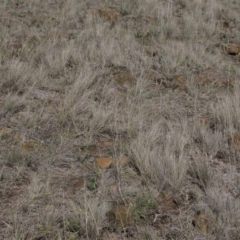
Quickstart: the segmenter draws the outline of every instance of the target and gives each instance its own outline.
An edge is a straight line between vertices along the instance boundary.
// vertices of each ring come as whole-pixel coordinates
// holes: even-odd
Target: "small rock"
[[[213,234],[216,230],[217,228],[217,224],[215,218],[210,213],[203,210],[201,210],[196,213],[192,222],[192,223],[196,229],[204,235],[209,235]]]
[[[198,125],[205,126],[209,126],[210,124],[210,120],[207,118],[201,118],[197,120]]]
[[[124,157],[120,157],[117,161],[117,164],[122,167],[126,166],[130,161],[131,160],[127,157],[123,156]]]
[[[144,49],[147,55],[151,57],[157,56],[158,54],[158,52],[156,48],[150,47],[145,47]]]
[[[240,132],[237,132],[233,134],[228,138],[228,143],[229,145],[233,145],[236,149],[240,149]]]
[[[164,88],[166,88],[171,91],[179,92],[179,93],[188,91],[185,85],[185,84],[187,80],[181,75],[177,75],[172,78],[168,79],[164,78],[163,76],[159,78],[157,82],[161,84]]]
[[[16,119],[21,120],[28,120],[33,117],[33,114],[27,111],[25,112],[21,111],[15,114]]]
[[[65,188],[68,192],[73,194],[77,192],[79,190],[83,188],[84,188],[85,184],[85,182],[83,178],[82,177],[78,178],[77,177],[69,179],[66,181],[66,185]]]
[[[181,85],[185,85],[186,81],[187,82],[186,78],[182,75],[175,75],[174,78],[174,82],[177,84]]]
[[[13,145],[16,145],[20,143],[22,139],[21,133],[17,132],[16,132],[13,138]]]
[[[109,188],[111,192],[113,192],[117,193],[118,189],[118,185],[115,183],[112,184],[112,186],[111,184]]]
[[[110,73],[112,77],[119,85],[119,86],[123,87],[130,86],[135,82],[135,79],[131,73],[130,70],[123,66],[114,66],[110,68]]]
[[[208,68],[202,72],[195,75],[195,79],[198,86],[200,87],[204,87],[210,85],[210,86],[223,87],[233,87],[236,79],[237,78],[229,73],[229,72],[216,69],[214,69]]]
[[[132,211],[131,207],[120,205],[115,207],[111,210],[108,213],[107,211],[107,216],[109,223],[114,225],[117,227],[125,227],[129,225],[133,224],[133,220],[131,214],[132,216]]]
[[[101,239],[103,240],[107,240],[111,239],[110,236],[111,235],[108,229],[104,229],[101,235]]]
[[[227,46],[227,50],[228,54],[233,55],[237,55],[240,51],[240,46],[239,46],[236,44],[230,44]]]
[[[123,72],[117,72],[114,76],[115,81],[119,84],[119,85],[124,86],[127,84],[131,84],[135,79],[134,78],[130,73],[131,72],[125,71],[121,71]]]
[[[165,187],[167,188],[164,188],[162,192],[159,194],[158,199],[158,203],[166,208],[171,208],[173,209],[177,207],[177,204],[174,197],[174,194],[171,188],[169,187]]]
[[[114,23],[121,17],[122,17],[122,14],[120,13],[116,10],[112,8],[109,8],[106,7],[98,9],[98,11],[100,15],[100,17],[102,17],[109,21],[109,22]]]
[[[35,140],[29,139],[31,140],[25,140],[21,145],[21,151],[24,152],[36,151],[37,150],[40,148],[41,148],[42,144],[39,142]]]
[[[99,17],[103,18],[113,24],[117,22],[122,16],[122,14],[115,9],[114,8],[102,7],[103,8],[96,9],[92,9],[88,10],[88,14],[89,12],[92,16]]]
[[[168,89],[172,87],[172,85],[171,81],[170,81],[166,79],[161,79],[160,83],[166,88],[168,88]]]
[[[64,39],[68,39],[69,37],[67,34],[63,33],[56,33],[48,32],[44,37],[45,39],[50,40],[55,39],[53,40],[57,39],[59,40]]]
[[[50,183],[52,187],[59,187],[70,194],[74,194],[78,191],[84,188],[86,183],[84,177],[80,176],[75,176],[74,175],[75,174],[69,174],[69,176],[63,176],[63,174],[60,174],[52,176],[51,177]]]
[[[113,161],[112,162],[112,158],[97,158],[96,161],[97,166],[101,168],[102,169],[106,169],[110,167]]]
[[[113,145],[113,141],[111,140],[107,141],[103,141],[99,143],[99,147],[103,148],[107,148],[112,146]]]
[[[150,80],[154,82],[155,83],[161,84],[162,80],[164,80],[164,76],[158,72],[152,69],[149,70],[148,70],[144,73],[144,77],[148,80]]]
[[[0,130],[0,139],[4,140],[10,138],[13,134],[13,130],[11,128],[5,127],[1,127]]]

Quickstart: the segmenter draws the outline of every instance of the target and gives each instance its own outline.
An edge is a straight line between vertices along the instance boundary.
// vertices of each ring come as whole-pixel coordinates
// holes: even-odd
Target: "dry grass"
[[[0,213],[0,239],[22,240],[27,239],[217,239],[237,240],[240,234],[239,171],[240,146],[239,63],[240,30],[239,25],[240,5],[235,0],[209,1],[192,0],[164,1],[126,1],[79,1],[75,0],[59,1],[30,1],[13,0],[0,3],[0,70],[1,74],[0,89]],[[113,160],[109,168],[99,167],[98,158],[109,158]]]

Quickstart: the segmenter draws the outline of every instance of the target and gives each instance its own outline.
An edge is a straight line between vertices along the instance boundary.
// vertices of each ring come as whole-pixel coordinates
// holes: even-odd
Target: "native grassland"
[[[150,0],[146,1],[134,0],[84,0],[0,0],[0,178],[0,239],[24,240],[72,239],[207,239],[238,240],[240,235],[240,88],[240,3],[236,0]]]

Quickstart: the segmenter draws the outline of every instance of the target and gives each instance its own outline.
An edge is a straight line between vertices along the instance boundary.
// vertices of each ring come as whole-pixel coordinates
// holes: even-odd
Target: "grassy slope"
[[[237,239],[240,234],[239,223],[240,216],[239,187],[239,169],[240,129],[239,80],[240,74],[239,67],[240,55],[229,55],[240,50],[231,43],[240,45],[240,4],[233,0],[212,1],[190,0],[166,1],[161,0],[141,1],[95,1],[91,0],[83,1],[72,0],[62,1],[21,1],[13,0],[0,3],[0,104],[0,239]],[[111,158],[111,168],[101,169],[96,160],[101,157]]]

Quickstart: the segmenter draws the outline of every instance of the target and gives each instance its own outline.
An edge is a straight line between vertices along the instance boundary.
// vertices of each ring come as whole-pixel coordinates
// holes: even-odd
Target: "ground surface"
[[[0,239],[24,240],[65,239],[220,239],[238,240],[240,235],[240,96],[239,92],[240,72],[240,4],[233,0],[210,1],[192,0],[167,1],[163,0],[140,1],[136,0],[128,1],[62,0],[30,1],[13,0],[0,2],[0,216]]]

